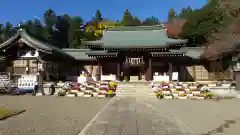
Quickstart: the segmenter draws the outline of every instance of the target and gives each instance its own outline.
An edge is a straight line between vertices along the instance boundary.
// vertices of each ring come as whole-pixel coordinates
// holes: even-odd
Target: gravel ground
[[[154,98],[140,97],[139,96],[138,100],[143,103],[144,103],[148,106],[152,107],[153,109],[158,111],[160,115],[163,115],[171,117],[176,120],[179,125],[186,132],[195,135],[217,135],[221,134],[228,135],[239,135],[240,131],[240,108],[238,107],[240,103],[240,99],[222,100],[218,101],[208,100],[159,100]]]
[[[0,106],[8,106],[14,108],[18,108],[27,109],[24,113],[5,120],[0,122],[0,135],[75,135],[81,131],[82,129],[107,103],[110,100],[106,98],[99,99],[95,98],[85,98],[77,97],[79,98],[58,97],[46,96],[42,97],[24,96],[0,96]]]

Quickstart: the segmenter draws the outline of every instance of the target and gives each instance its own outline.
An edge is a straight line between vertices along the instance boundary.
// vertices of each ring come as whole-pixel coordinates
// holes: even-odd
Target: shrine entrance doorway
[[[127,57],[125,63],[124,62],[125,66],[125,79],[123,79],[127,81],[131,81],[133,82],[141,80],[145,80],[144,72],[145,74],[144,65],[144,61],[143,57],[137,58]]]

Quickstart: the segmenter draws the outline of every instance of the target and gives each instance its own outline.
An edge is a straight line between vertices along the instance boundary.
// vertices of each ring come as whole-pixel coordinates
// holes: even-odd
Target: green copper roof
[[[164,29],[164,26],[162,25],[155,25],[153,26],[122,26],[108,27],[105,29],[108,31],[135,31],[150,30],[160,30]]]
[[[97,59],[93,57],[89,57],[86,53],[92,51],[89,49],[73,49],[63,48],[65,49],[61,49],[73,57],[77,60],[94,60]]]
[[[85,41],[85,44],[90,45],[101,45],[102,48],[163,48],[167,47],[172,44],[178,44],[185,43],[188,41],[186,40],[176,39],[172,39],[168,38],[166,31],[161,28],[160,30],[160,28],[157,30],[125,30],[127,31],[119,30],[115,30],[105,31],[101,40],[93,41]]]
[[[43,42],[31,36],[23,29],[19,29],[15,35],[6,41],[1,44],[0,43],[0,48],[1,50],[7,48],[12,45],[15,45],[10,43],[12,43],[19,40],[23,42],[29,46],[40,51],[41,52],[52,54],[52,53],[59,54],[58,56],[60,56],[66,58],[75,59],[69,55],[61,49],[49,44],[45,42]]]
[[[98,51],[94,50],[96,51],[92,51],[86,52],[87,55],[92,56],[98,56],[96,55],[101,56],[101,55],[104,56],[117,56],[118,53],[116,52],[109,52],[100,50]]]
[[[200,59],[204,51],[205,50],[201,47],[184,47],[179,50],[181,51],[185,51],[185,53],[186,51],[185,56],[187,56],[193,59]]]
[[[203,52],[204,51],[202,47],[184,47],[178,50],[169,50],[169,52],[151,52],[151,55],[154,56],[159,56],[163,55],[176,56],[183,55],[188,57],[192,59],[200,59]]]

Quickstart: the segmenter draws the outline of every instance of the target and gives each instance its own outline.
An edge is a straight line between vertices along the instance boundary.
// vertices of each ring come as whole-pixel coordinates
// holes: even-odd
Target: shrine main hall
[[[188,80],[189,78],[186,72],[186,67],[194,64],[198,62],[201,54],[202,48],[190,48],[184,47],[188,40],[180,39],[173,39],[168,37],[166,31],[161,24],[156,26],[150,26],[116,27],[108,27],[103,33],[103,37],[101,40],[93,41],[85,41],[86,47],[90,49],[85,52],[87,56],[97,60],[99,67],[97,72],[103,75],[107,75],[111,74],[116,76],[116,79],[121,81],[124,80],[128,81],[135,80],[145,80],[149,81],[154,79],[154,76],[166,76],[170,80]],[[173,78],[173,73],[177,74],[177,78]]]

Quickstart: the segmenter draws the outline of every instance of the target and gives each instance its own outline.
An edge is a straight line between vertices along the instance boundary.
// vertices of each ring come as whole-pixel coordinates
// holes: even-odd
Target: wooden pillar
[[[121,79],[121,66],[120,62],[117,62],[117,73],[116,77],[118,78],[116,78],[119,82]]]
[[[180,65],[179,65],[175,68],[177,68],[178,76],[178,80],[176,81],[180,81],[181,80],[181,76],[180,78],[181,75],[180,76],[181,71]]]
[[[208,80],[212,80],[212,73],[211,75],[212,70],[212,66],[211,62],[209,62],[208,69]]]
[[[101,79],[101,71],[102,71],[100,62],[98,62],[97,70],[96,77],[96,81],[100,81]]]
[[[30,72],[30,60],[26,60],[26,74],[29,74]]]
[[[171,62],[167,63],[169,64],[168,75],[169,77],[169,81],[172,81],[172,67],[173,69],[172,64]]]
[[[146,79],[147,81],[151,81],[153,77],[152,72],[152,60],[150,57],[148,61],[148,66],[146,72]]]
[[[124,70],[123,68],[124,72],[123,70],[124,81],[129,81],[130,79],[129,69],[130,71],[129,67],[130,69],[129,65],[124,65]]]
[[[149,80],[151,81],[153,79],[152,68],[152,60],[153,59],[149,58]]]
[[[196,66],[194,64],[192,67],[193,76],[193,80],[196,81]]]

